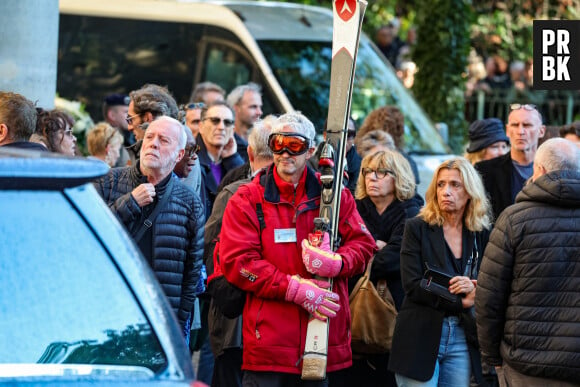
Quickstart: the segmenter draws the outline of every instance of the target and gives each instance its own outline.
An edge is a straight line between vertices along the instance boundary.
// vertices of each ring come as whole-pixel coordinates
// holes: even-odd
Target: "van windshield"
[[[360,126],[368,113],[376,108],[387,105],[398,105],[405,117],[405,150],[410,153],[421,154],[445,154],[449,152],[441,137],[437,132],[423,111],[400,82],[392,68],[383,61],[367,38],[362,36],[359,48],[351,109],[351,114]],[[330,42],[274,40],[260,40],[258,43],[278,80],[295,109],[299,110],[311,119],[320,132],[327,115],[332,51]]]

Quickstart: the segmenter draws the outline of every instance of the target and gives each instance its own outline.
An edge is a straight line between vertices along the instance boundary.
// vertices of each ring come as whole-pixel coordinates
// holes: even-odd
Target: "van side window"
[[[205,63],[205,75],[204,79],[209,79],[221,85],[227,90],[231,90],[238,85],[246,83],[252,80],[252,67],[247,58],[239,51],[227,44],[223,44],[212,40],[206,45],[206,55],[204,59]]]
[[[276,102],[276,98],[272,93],[257,64],[238,37],[226,30],[214,27],[206,27],[203,38],[201,39],[195,79],[198,83],[207,79],[220,85],[228,92],[233,90],[236,86],[250,82],[255,82],[262,86],[262,94],[264,116],[268,114],[281,112],[281,108]]]
[[[87,110],[96,122],[102,118],[101,105],[103,97],[112,92],[127,92],[139,88],[146,83],[155,83],[168,86],[177,101],[188,101],[193,87],[199,39],[201,39],[202,27],[197,24],[164,22],[71,15],[61,14],[59,28],[59,53],[57,89],[60,96],[67,99],[80,101],[86,105]]]

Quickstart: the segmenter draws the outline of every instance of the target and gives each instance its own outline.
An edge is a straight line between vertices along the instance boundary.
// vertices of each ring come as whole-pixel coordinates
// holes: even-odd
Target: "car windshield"
[[[405,115],[405,150],[411,153],[426,154],[444,154],[450,152],[423,111],[400,82],[392,69],[385,63],[367,38],[362,36],[359,47],[351,110],[351,114],[360,125],[368,113],[376,108],[387,105],[397,105]],[[317,128],[322,128],[327,114],[332,50],[331,42],[260,40],[258,43],[281,85],[295,109],[299,110],[312,119]]]
[[[125,366],[109,373],[111,377],[131,372],[143,376],[162,372],[167,366],[167,360],[154,331],[134,295],[106,250],[71,204],[59,191],[0,191],[0,212],[3,218],[0,224],[0,287],[0,364],[80,364]],[[40,373],[56,369],[40,367],[34,374]],[[82,367],[84,373],[94,375],[94,371]],[[63,374],[75,375],[74,371],[67,371]]]

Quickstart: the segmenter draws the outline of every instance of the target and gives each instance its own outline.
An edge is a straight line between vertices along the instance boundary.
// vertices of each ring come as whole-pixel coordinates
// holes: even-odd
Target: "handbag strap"
[[[358,292],[360,288],[370,280],[370,270],[374,257],[372,257],[369,261],[369,262],[365,271],[362,277],[358,280],[350,294],[349,298],[349,302],[351,301]]]
[[[173,181],[174,177],[172,175],[169,180],[164,194],[160,198],[150,215],[146,218],[135,233],[133,239],[134,237],[135,242],[139,242],[142,238],[147,230],[152,227],[154,221],[160,211],[161,208],[163,208],[168,199],[171,195],[173,186]]]
[[[472,250],[471,256],[468,259],[463,275],[469,277],[469,278],[473,278],[473,269],[477,267],[478,262],[479,258],[479,252],[477,242],[477,235],[478,234],[474,233],[474,246]]]

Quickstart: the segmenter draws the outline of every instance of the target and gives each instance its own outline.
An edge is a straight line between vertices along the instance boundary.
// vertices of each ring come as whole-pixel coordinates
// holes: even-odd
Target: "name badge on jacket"
[[[296,242],[297,240],[296,233],[296,229],[294,228],[290,228],[292,229],[275,229],[274,232],[275,239],[275,243],[283,243]]]

